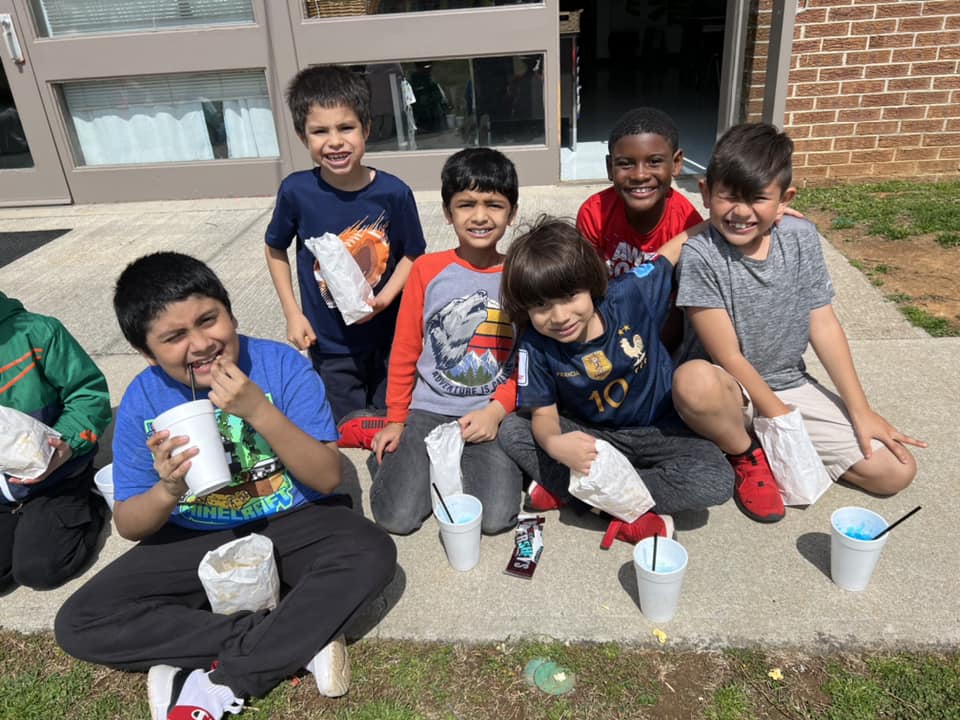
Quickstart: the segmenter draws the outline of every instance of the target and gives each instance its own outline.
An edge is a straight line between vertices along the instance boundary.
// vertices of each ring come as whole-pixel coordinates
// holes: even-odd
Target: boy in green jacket
[[[21,478],[5,473],[5,481],[0,488],[0,593],[15,584],[42,590],[60,585],[84,567],[94,549],[107,512],[103,499],[91,493],[94,472],[92,464],[98,439],[112,418],[106,379],[85,351],[57,319],[26,311],[21,303],[0,292],[0,405],[26,413],[54,429],[61,437],[49,440],[54,452],[45,471],[34,478]]]

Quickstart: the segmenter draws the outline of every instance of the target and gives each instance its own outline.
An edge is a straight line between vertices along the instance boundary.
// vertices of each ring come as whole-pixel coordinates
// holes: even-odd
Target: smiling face
[[[458,253],[461,257],[477,267],[486,267],[499,262],[500,256],[496,246],[513,220],[517,210],[504,195],[498,192],[489,192],[473,190],[465,190],[454,193],[444,211],[448,223],[452,225],[460,244]]]
[[[704,204],[709,212],[711,224],[722,234],[726,241],[738,248],[742,254],[748,257],[763,253],[771,228],[782,216],[785,208],[795,194],[795,189],[790,187],[783,191],[777,181],[771,182],[758,193],[756,197],[749,201],[739,197],[722,183],[716,182],[712,188],[701,180],[701,192]]]
[[[307,115],[302,139],[315,164],[320,167],[322,177],[333,186],[344,189],[353,189],[354,185],[365,186],[365,169],[362,164],[366,141],[370,129],[363,127],[355,111],[343,104],[327,108],[314,104]]]
[[[604,332],[602,318],[596,310],[590,293],[584,289],[565,297],[545,300],[528,309],[529,320],[534,329],[542,335],[563,343],[583,343],[598,337]]]
[[[624,135],[615,143],[606,159],[608,176],[617,192],[624,200],[628,222],[639,232],[648,232],[654,228],[662,216],[666,196],[671,186],[672,179],[680,173],[683,160],[683,150],[674,151],[667,139],[655,133]]]
[[[236,320],[221,302],[212,298],[194,295],[184,300],[169,304],[151,323],[146,335],[146,344],[150,354],[143,354],[149,364],[160,367],[171,378],[188,386],[190,382],[189,368],[193,368],[197,388],[207,388],[211,386],[211,369],[213,360],[221,355],[236,363],[239,356],[239,341],[236,329]]]

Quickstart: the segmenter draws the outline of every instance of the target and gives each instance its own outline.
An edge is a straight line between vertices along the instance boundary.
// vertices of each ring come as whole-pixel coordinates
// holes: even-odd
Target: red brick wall
[[[900,0],[798,0],[784,128],[795,141],[794,171],[797,184],[822,184],[852,180],[909,179],[940,180],[960,178],[960,0],[922,1]],[[757,0],[751,19],[745,67],[745,116],[749,121],[760,121],[773,0]]]

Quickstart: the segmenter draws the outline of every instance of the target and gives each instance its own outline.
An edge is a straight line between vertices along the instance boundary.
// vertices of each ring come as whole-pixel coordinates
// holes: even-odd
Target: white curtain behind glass
[[[200,102],[185,102],[172,105],[131,106],[120,109],[75,111],[72,115],[80,147],[87,165],[116,164],[210,160],[214,157]]]
[[[223,112],[229,158],[260,157],[279,157],[279,151],[273,117],[268,98],[223,100]]]

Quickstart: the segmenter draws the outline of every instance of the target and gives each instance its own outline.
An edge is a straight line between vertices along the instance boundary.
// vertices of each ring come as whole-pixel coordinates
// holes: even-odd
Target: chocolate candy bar
[[[536,568],[543,548],[542,535],[542,526],[545,521],[543,516],[518,515],[518,523],[515,529],[515,546],[505,572],[507,574],[527,579],[531,579]]]

